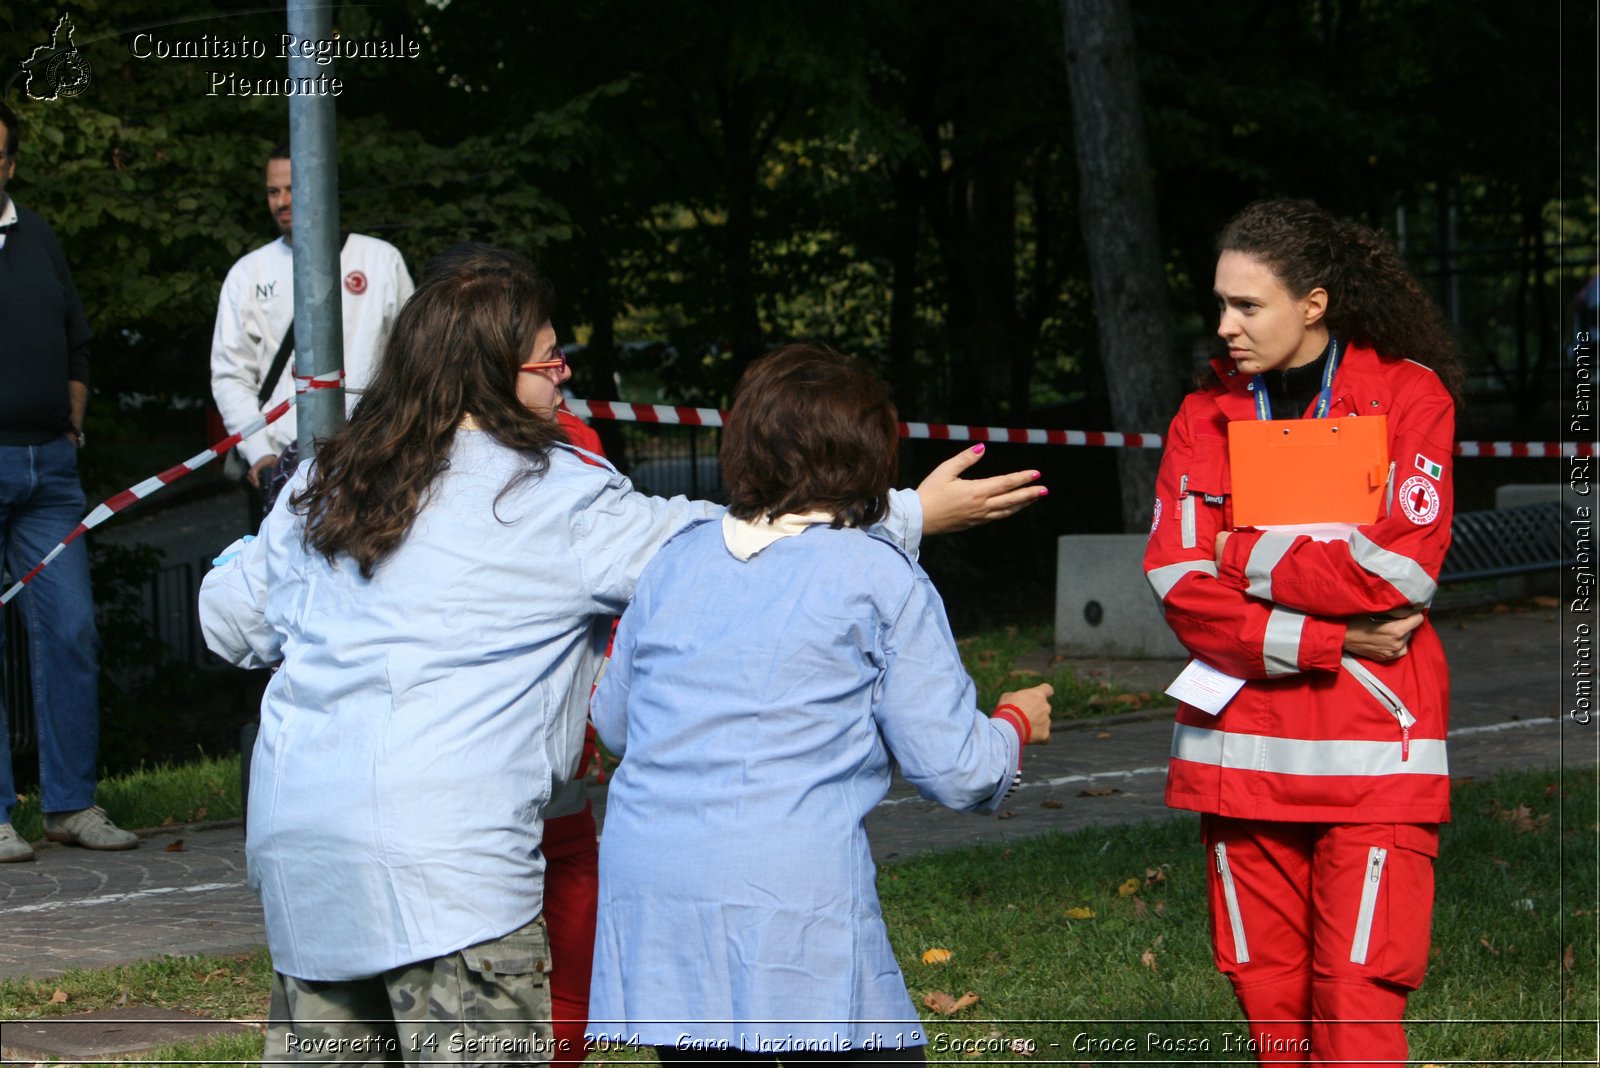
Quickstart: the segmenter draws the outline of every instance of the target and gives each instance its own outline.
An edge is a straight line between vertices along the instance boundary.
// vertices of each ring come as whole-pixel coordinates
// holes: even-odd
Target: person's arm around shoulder
[[[698,520],[719,517],[725,509],[719,505],[678,496],[666,500],[636,492],[629,481],[607,462],[584,459],[570,446],[558,445],[551,450],[552,475],[573,487],[570,501],[573,548],[581,573],[581,580],[596,614],[620,615],[632,597],[642,569],[666,541],[683,528]]]

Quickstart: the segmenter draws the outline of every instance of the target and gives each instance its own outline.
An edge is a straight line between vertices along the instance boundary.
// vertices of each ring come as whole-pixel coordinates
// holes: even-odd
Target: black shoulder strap
[[[282,374],[294,346],[294,324],[292,320],[274,358],[268,373],[262,382],[258,394],[258,406],[265,406]],[[341,231],[340,238],[341,253],[350,235],[350,231]]]
[[[294,324],[292,319],[267,374],[262,381],[258,394],[258,406],[265,406],[275,389],[294,347]]]

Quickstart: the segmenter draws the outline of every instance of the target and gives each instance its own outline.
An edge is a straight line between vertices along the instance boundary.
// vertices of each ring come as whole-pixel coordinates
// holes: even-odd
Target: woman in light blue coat
[[[615,470],[579,459],[553,418],[568,371],[549,321],[550,286],[515,254],[480,247],[429,271],[398,317],[373,381],[350,421],[296,475],[254,542],[236,547],[202,584],[201,619],[209,648],[240,667],[278,666],[266,690],[250,785],[249,874],[262,897],[275,974],[268,1055],[320,1059],[330,1050],[460,1059],[453,1035],[490,1061],[549,1059],[550,957],[542,913],[541,811],[577,763],[589,690],[605,649],[610,617],[622,611],[645,563],[675,530],[721,511],[708,504],[638,495]],[[1035,494],[1024,474],[968,483],[948,463],[927,487],[932,527],[950,529],[1014,510]],[[918,494],[902,493],[890,525],[903,549],[915,551]]]
[[[646,568],[616,635],[612,663],[593,700],[592,715],[602,741],[623,758],[610,786],[601,842],[599,923],[591,1001],[591,1031],[612,1040],[654,1045],[663,1061],[710,1061],[749,1053],[861,1060],[920,1060],[924,1038],[890,946],[878,903],[864,820],[889,787],[892,764],[928,798],[962,810],[994,810],[1014,783],[1022,745],[1049,736],[1049,685],[1005,695],[994,719],[979,711],[937,593],[911,555],[867,529],[884,513],[896,467],[897,417],[886,387],[860,362],[818,345],[793,345],[752,364],[737,391],[721,454],[730,510],[674,537]]]

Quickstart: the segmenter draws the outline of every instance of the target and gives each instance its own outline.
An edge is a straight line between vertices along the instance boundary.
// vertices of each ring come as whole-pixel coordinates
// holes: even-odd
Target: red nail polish
[[[1047,487],[1039,487],[1039,496],[1044,497],[1049,495],[1049,491]]]

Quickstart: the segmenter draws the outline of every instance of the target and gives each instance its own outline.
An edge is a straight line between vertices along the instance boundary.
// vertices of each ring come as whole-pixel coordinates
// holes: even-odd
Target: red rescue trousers
[[[1247,1020],[1258,1063],[1405,1064],[1408,1050],[1402,1019],[1408,993],[1421,985],[1428,959],[1438,837],[1436,825],[1291,823],[1206,816],[1202,832],[1210,856],[1209,901],[1215,965],[1229,978]]]
[[[550,980],[556,1053],[551,1060],[555,1065],[577,1065],[587,1054],[584,1037],[588,1019],[590,985],[596,924],[598,885],[598,843],[592,809],[587,803],[582,812],[546,821],[542,846],[546,861],[543,914],[548,927],[552,961]]]

